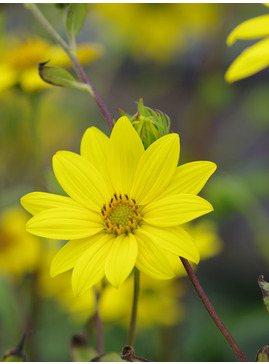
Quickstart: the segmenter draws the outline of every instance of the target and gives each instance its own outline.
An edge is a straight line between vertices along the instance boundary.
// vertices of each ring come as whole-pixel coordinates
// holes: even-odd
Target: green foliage
[[[44,62],[46,63],[39,63],[38,68],[40,77],[47,83],[51,84],[55,86],[66,87],[71,87],[86,91],[92,94],[92,90],[90,86],[84,83],[81,83],[77,81],[76,80],[69,72],[62,68],[58,67],[50,67],[45,65],[49,62]]]
[[[65,69],[58,67],[50,67],[45,65],[49,62],[44,62],[46,63],[39,63],[38,68],[39,74],[42,79],[47,83],[51,84],[55,86],[68,87],[72,87],[76,82],[75,78],[67,71]]]
[[[67,12],[66,23],[66,29],[68,34],[71,38],[77,36],[82,27],[86,17],[87,13],[87,4],[85,3],[82,3],[78,4],[70,4],[70,5]]]

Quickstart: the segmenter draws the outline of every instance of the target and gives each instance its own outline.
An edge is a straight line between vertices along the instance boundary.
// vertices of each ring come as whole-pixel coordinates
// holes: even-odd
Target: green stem
[[[206,295],[187,259],[180,257],[184,267],[186,270],[192,283],[193,284],[205,307],[219,329],[231,347],[234,351],[238,358],[241,362],[246,362],[248,361],[239,347],[227,329],[224,325],[219,317],[215,311],[212,305]]]
[[[99,311],[99,293],[95,287],[94,291],[95,295],[95,321],[97,337],[97,346],[98,356],[103,355],[104,351],[103,333],[102,329],[102,325],[100,316]]]
[[[33,14],[39,21],[44,27],[50,35],[65,51],[67,54],[70,50],[70,48],[69,46],[62,38],[58,33],[47,20],[44,16],[39,9],[36,4],[31,3],[27,3],[23,5],[26,7],[24,8],[26,8],[32,12]]]
[[[133,346],[135,338],[135,334],[137,318],[138,296],[139,298],[139,289],[140,273],[138,269],[136,268],[134,268],[134,286],[133,303],[131,317],[130,323],[128,336],[127,345],[132,346]]]
[[[63,39],[47,20],[39,9],[36,4],[28,3],[23,5],[33,13],[33,14],[44,27],[53,39],[61,46],[68,56],[75,71],[81,80],[89,86],[91,90],[90,94],[93,96],[98,106],[107,122],[108,126],[112,131],[113,125],[113,120],[105,104],[97,91],[92,84],[88,78],[77,57],[75,49],[71,47],[71,45],[66,43]],[[73,47],[75,46],[73,43]]]

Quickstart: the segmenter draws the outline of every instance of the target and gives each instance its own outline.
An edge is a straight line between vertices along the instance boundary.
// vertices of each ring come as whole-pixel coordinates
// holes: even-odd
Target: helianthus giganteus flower
[[[260,41],[242,51],[241,53],[230,66],[226,72],[225,76],[225,80],[231,83],[250,76],[268,67],[269,63],[269,14],[265,14],[245,21],[237,26],[229,35],[227,39],[227,45],[230,46],[234,44],[236,40],[240,39],[245,40],[250,40],[262,38]],[[268,7],[269,7],[269,4],[263,4]]]
[[[178,167],[179,151],[179,136],[175,134],[165,135],[153,143],[145,150],[141,140],[127,117],[121,117],[116,123],[109,138],[95,127],[88,128],[81,141],[81,155],[66,151],[59,151],[53,158],[53,167],[56,178],[69,197],[39,192],[33,192],[23,197],[21,203],[33,216],[26,225],[27,232],[47,238],[70,240],[55,256],[51,265],[51,275],[54,276],[73,268],[72,285],[75,294],[82,294],[105,276],[112,285],[118,287],[124,282],[134,267],[155,279],[169,279],[175,276],[172,261],[180,256],[197,263],[199,262],[199,251],[189,235],[179,226],[213,210],[211,204],[197,195],[216,168],[214,163],[205,161],[188,163]]]

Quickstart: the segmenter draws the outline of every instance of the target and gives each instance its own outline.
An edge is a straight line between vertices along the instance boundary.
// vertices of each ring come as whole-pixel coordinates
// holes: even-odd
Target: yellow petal
[[[91,127],[87,129],[82,138],[80,150],[82,156],[90,161],[100,172],[106,181],[108,179],[107,162],[107,157],[109,141],[108,137],[98,129],[94,127]]]
[[[252,39],[259,38],[267,36],[269,36],[269,15],[265,15],[259,16],[248,20],[243,22],[236,27],[229,35],[227,39],[227,45],[231,46],[236,40],[241,39]]]
[[[108,280],[113,286],[118,287],[123,283],[131,272],[135,264],[137,256],[138,251],[137,242],[133,234],[127,234],[129,235],[122,234],[117,237],[112,246],[108,256],[106,260],[105,267],[105,274]]]
[[[155,279],[172,279],[175,275],[171,266],[170,262],[167,257],[165,250],[161,249],[154,244],[140,231],[136,230],[135,234],[138,244],[138,254],[136,264],[137,269],[149,276]]]
[[[202,189],[209,178],[214,172],[216,169],[216,164],[212,162],[206,161],[198,161],[196,162],[187,163],[178,167],[175,174],[170,183],[165,190],[165,191],[158,196],[158,200],[162,198],[169,195],[182,193],[185,194],[198,194]]]
[[[98,283],[104,276],[104,271],[105,261],[108,254],[115,239],[115,236],[112,234],[105,234],[101,239],[91,245],[85,253],[81,257],[77,262],[74,268],[72,276],[72,286],[73,290],[76,295],[81,295],[94,285]]]
[[[33,192],[26,195],[21,198],[21,203],[25,210],[34,215],[39,212],[46,209],[51,208],[59,207],[63,208],[68,207],[74,207],[76,208],[81,206],[69,197],[54,194],[42,192]]]
[[[269,63],[269,37],[263,40],[248,48],[241,53],[230,66],[226,72],[225,76],[225,80],[230,83],[250,76],[262,70],[267,67],[268,67]]]
[[[28,221],[26,225],[26,230],[35,235],[52,239],[59,239],[68,240],[84,238],[98,233],[103,230],[103,222],[100,215],[82,207],[80,208],[65,207],[67,208],[59,208],[47,209],[37,214]]]
[[[154,201],[143,208],[142,214],[144,221],[152,225],[162,227],[166,227],[179,225],[192,220],[213,210],[212,205],[207,201],[198,196],[189,194],[180,194],[178,195],[169,196],[157,201]]]
[[[56,152],[53,158],[53,167],[56,178],[62,187],[69,196],[76,201],[87,208],[100,212],[102,207],[111,197],[105,182],[99,172],[94,165],[84,158],[77,154],[66,151]]]
[[[144,153],[144,148],[141,140],[138,134],[127,117],[121,117],[116,123],[112,131],[109,144],[108,163],[108,168],[112,183],[114,187],[114,192],[118,193],[129,194],[137,166],[142,154]]]
[[[169,134],[159,139],[150,145],[141,158],[138,165],[131,193],[132,198],[135,198],[138,203],[142,205],[150,202],[160,194],[164,190],[171,180],[176,170],[179,157],[179,136],[176,134]]]
[[[140,233],[145,237],[144,239],[163,250],[166,250],[171,253],[185,258],[194,262],[197,264],[200,259],[199,252],[196,246],[191,237],[185,230],[180,227],[171,227],[161,228],[143,224],[140,229]]]
[[[72,269],[80,258],[87,250],[91,245],[102,238],[103,233],[99,233],[89,238],[79,239],[70,241],[61,248],[55,256],[52,261],[50,271],[51,276],[53,277],[68,270]]]

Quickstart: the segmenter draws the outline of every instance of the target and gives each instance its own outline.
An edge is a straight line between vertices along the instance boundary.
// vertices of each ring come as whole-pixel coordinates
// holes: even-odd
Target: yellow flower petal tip
[[[32,193],[22,198],[22,205],[34,215],[26,225],[27,230],[33,234],[52,239],[70,240],[56,255],[51,265],[50,275],[54,276],[72,269],[72,287],[75,295],[81,295],[105,277],[113,286],[120,287],[135,267],[155,279],[171,279],[175,274],[171,261],[181,256],[194,262],[199,263],[199,252],[188,234],[178,226],[214,210],[212,205],[197,195],[216,168],[216,164],[209,162],[194,162],[178,167],[180,143],[178,134],[168,134],[154,141],[146,150],[138,134],[127,117],[123,116],[116,123],[109,138],[95,128],[87,129],[82,139],[81,148],[81,155],[66,151],[58,151],[53,158],[53,169],[57,180],[68,196],[62,196],[39,192]]]

